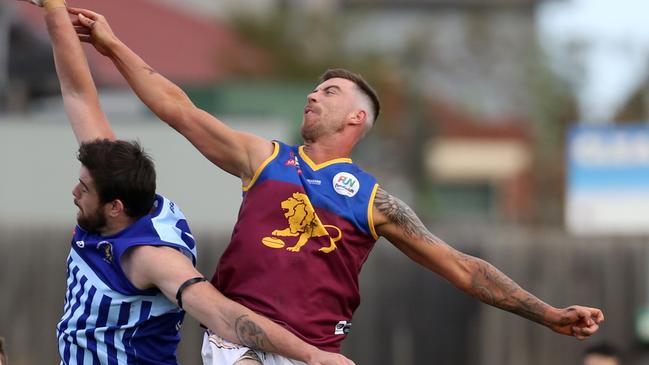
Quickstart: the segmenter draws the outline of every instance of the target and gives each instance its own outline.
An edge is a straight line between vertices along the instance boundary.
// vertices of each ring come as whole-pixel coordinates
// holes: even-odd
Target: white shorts
[[[212,332],[208,330],[204,335],[201,354],[202,353],[203,365],[232,365],[243,358],[252,358],[246,355],[251,353],[259,359],[263,365],[307,365],[306,363],[281,356],[273,353],[269,353],[257,350],[253,350],[247,347],[232,343],[216,335]]]

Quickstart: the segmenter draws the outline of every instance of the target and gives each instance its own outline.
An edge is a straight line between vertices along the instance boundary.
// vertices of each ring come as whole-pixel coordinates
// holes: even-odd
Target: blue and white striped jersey
[[[120,259],[129,248],[140,245],[167,246],[177,248],[191,259],[195,266],[197,249],[184,215],[174,203],[164,197],[157,195],[154,212],[141,218],[116,235],[110,236],[101,236],[89,233],[77,226],[71,242],[72,248],[67,261],[67,288],[63,315],[57,326],[57,334],[62,364],[177,364],[176,351],[180,338],[179,331],[185,313],[171,302],[157,289],[141,290],[133,286],[121,268]]]

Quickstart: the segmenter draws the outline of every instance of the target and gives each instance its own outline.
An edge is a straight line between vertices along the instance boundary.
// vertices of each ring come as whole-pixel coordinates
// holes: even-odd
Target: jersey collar
[[[304,145],[298,147],[298,151],[301,158],[308,164],[311,169],[315,171],[326,167],[333,164],[340,163],[352,163],[352,158],[340,158],[334,159],[318,164],[312,161],[308,155],[304,151]]]

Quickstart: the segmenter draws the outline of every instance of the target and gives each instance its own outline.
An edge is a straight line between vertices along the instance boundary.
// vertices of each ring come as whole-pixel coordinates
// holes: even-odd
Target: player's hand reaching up
[[[80,40],[91,44],[104,56],[108,56],[113,45],[119,42],[118,38],[114,34],[105,17],[102,15],[86,9],[69,7],[68,12],[73,15],[73,23]]]
[[[593,334],[599,329],[599,325],[604,321],[604,316],[600,309],[578,306],[571,306],[560,310],[555,318],[548,321],[547,326],[551,328],[555,332],[570,336],[573,336],[580,340],[584,340]]]

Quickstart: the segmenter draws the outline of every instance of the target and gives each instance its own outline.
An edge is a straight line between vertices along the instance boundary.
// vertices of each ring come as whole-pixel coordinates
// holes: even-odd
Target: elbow
[[[479,261],[474,257],[460,252],[456,252],[458,257],[455,263],[453,270],[451,270],[451,275],[449,275],[448,280],[457,288],[469,294],[473,289],[475,285],[475,274],[478,269],[479,271]]]
[[[151,109],[159,118],[167,124],[176,129],[182,126],[189,118],[191,111],[195,109],[194,104],[186,97],[180,97],[177,95],[172,94],[165,98],[166,101],[162,102],[158,106]]]
[[[180,116],[182,115],[182,110],[173,103],[165,103],[155,107],[151,108],[151,110],[159,119],[173,127],[176,124],[175,121],[180,120]]]

